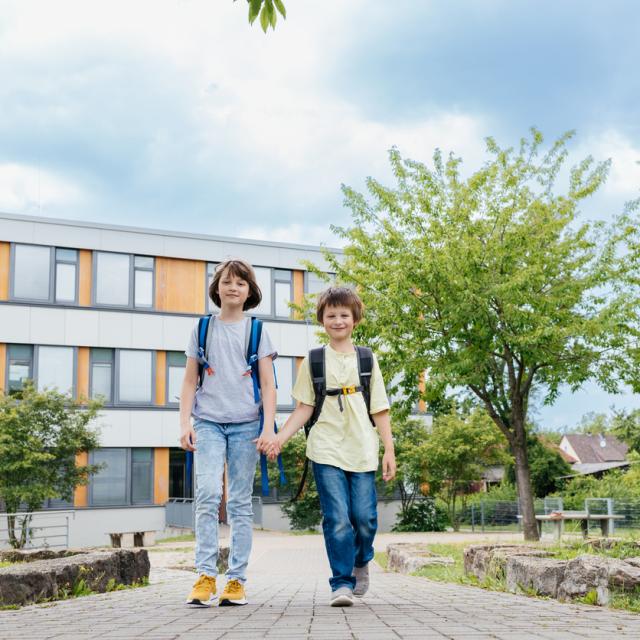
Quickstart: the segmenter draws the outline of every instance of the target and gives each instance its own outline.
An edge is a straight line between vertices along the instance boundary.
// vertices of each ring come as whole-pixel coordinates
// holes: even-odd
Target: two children
[[[186,603],[205,607],[215,600],[218,544],[218,511],[222,495],[224,467],[227,462],[228,497],[227,508],[231,526],[231,545],[226,586],[218,601],[221,606],[247,604],[244,587],[252,537],[251,495],[259,451],[275,458],[289,438],[311,418],[316,401],[308,359],[304,359],[292,394],[299,403],[279,434],[274,433],[276,393],[272,361],[278,356],[264,328],[257,353],[264,427],[260,433],[260,405],[255,401],[252,378],[247,375],[246,339],[249,320],[242,312],[259,306],[261,295],[252,267],[242,260],[227,260],[218,266],[209,293],[220,312],[208,333],[206,354],[198,349],[198,327],[194,328],[186,353],[187,363],[180,401],[181,446],[188,451],[195,451],[196,494],[196,569],[199,576]],[[323,514],[323,532],[331,569],[331,606],[351,606],[355,595],[364,595],[369,585],[368,564],[373,556],[373,541],[377,526],[375,474],[378,464],[378,438],[369,419],[371,413],[384,447],[383,478],[387,481],[395,477],[395,460],[389,415],[389,406],[380,370],[374,356],[371,374],[369,410],[359,389],[358,358],[350,336],[362,317],[363,305],[354,290],[332,286],[318,300],[317,317],[330,338],[324,354],[327,396],[308,440],[307,455],[312,463]],[[203,364],[205,372],[198,387],[199,369]]]

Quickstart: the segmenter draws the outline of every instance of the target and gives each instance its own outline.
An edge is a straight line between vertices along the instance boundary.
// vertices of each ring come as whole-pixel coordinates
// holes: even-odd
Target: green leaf
[[[274,30],[276,25],[277,19],[277,13],[274,8],[272,0],[265,0],[265,5],[267,9],[270,23]]]
[[[282,17],[286,19],[286,9],[282,0],[274,0],[275,7],[276,7],[279,12],[282,16]]]
[[[249,0],[249,21],[251,25],[259,15],[263,0]]]
[[[260,17],[260,21],[262,29],[266,33],[270,24],[270,18],[266,3],[261,10]]]

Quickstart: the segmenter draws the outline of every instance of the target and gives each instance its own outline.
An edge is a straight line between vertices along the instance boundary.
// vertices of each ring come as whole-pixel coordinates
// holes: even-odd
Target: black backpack
[[[370,412],[371,390],[371,380],[373,365],[373,352],[369,347],[356,346],[358,369],[360,385],[356,386],[344,387],[333,389],[326,389],[325,359],[325,347],[314,348],[309,351],[309,364],[315,398],[315,406],[311,417],[304,427],[305,437],[308,438],[311,429],[319,419],[326,396],[337,396],[341,412],[343,409],[342,396],[359,392],[363,395],[371,423],[376,427]],[[309,460],[306,456],[302,475],[296,495],[292,498],[292,502],[298,499],[303,492],[308,472]]]

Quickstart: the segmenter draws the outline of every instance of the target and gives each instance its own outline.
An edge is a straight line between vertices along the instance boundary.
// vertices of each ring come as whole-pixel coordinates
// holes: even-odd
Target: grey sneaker
[[[368,590],[369,586],[369,566],[368,564],[361,567],[354,567],[353,574],[356,579],[356,584],[353,593],[356,596],[360,597],[366,594]]]
[[[354,605],[353,592],[349,587],[343,586],[332,592],[331,596],[330,605],[333,607],[346,607]]]

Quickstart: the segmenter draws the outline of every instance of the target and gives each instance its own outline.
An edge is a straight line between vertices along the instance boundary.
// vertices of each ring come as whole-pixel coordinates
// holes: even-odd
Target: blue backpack
[[[264,425],[264,415],[261,398],[258,359],[258,352],[262,331],[263,322],[259,318],[251,317],[251,321],[247,325],[247,330],[245,338],[245,349],[247,364],[247,374],[251,374],[255,402],[260,405],[260,434]],[[203,385],[205,369],[211,369],[207,359],[207,344],[209,344],[212,331],[216,317],[211,314],[199,318],[198,329],[198,388]],[[269,496],[269,487],[267,458],[265,454],[260,455],[262,496]],[[285,486],[286,482],[282,458],[279,454],[277,459],[280,475],[280,484]],[[193,452],[187,452],[187,478],[190,474],[193,456]],[[276,434],[277,432],[277,424],[273,424]],[[275,365],[274,367],[274,380],[275,376]]]

